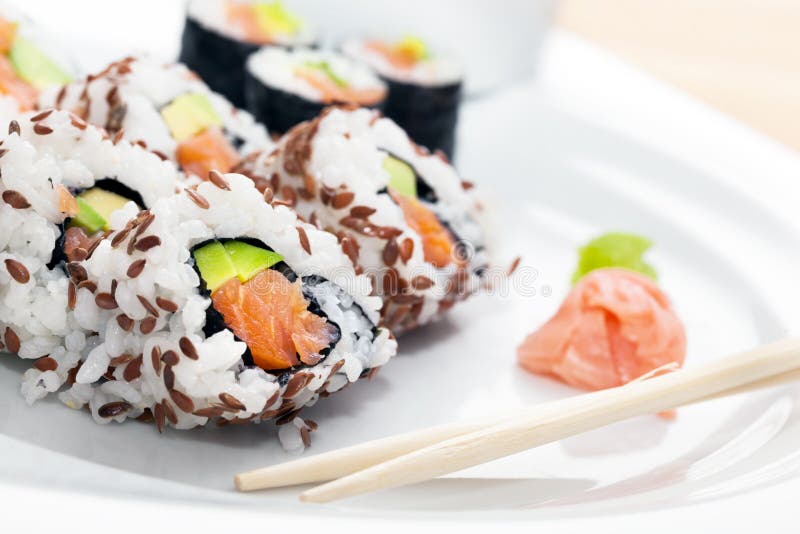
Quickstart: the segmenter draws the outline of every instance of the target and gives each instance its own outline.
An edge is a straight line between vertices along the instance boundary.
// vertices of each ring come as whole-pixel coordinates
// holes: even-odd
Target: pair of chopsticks
[[[637,416],[655,413],[698,402],[788,383],[800,379],[800,339],[787,339],[693,368],[687,368],[614,388],[532,406],[496,417],[443,425],[372,441],[323,454],[236,475],[235,484],[241,492],[326,481],[332,481],[307,490],[299,496],[302,501],[322,503],[384,489],[421,482]]]

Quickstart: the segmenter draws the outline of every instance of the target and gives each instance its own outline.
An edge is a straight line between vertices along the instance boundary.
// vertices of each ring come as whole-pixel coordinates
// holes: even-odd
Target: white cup
[[[286,0],[286,6],[311,22],[317,28],[325,44],[336,45],[346,38],[356,36],[373,36],[391,38],[407,34],[420,36],[435,49],[454,55],[465,68],[467,93],[472,95],[514,82],[532,74],[535,70],[538,50],[550,21],[554,0]]]

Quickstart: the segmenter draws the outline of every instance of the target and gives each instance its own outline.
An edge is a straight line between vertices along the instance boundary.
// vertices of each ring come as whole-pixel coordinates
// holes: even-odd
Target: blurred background
[[[470,59],[470,93],[481,93],[534,72],[537,52],[549,27],[572,32],[745,123],[790,147],[800,148],[800,48],[797,37],[800,26],[800,3],[796,0],[440,0],[408,0],[401,2],[342,0],[287,0],[287,5],[316,14],[325,30],[345,31],[374,25],[376,20],[391,29],[416,24],[415,29],[428,34],[432,28],[442,29],[433,39]],[[56,42],[67,42],[88,69],[97,69],[109,61],[134,50],[176,57],[178,48],[177,33],[182,24],[184,9],[183,0],[140,0],[136,2],[112,2],[101,0],[10,0],[44,24]],[[113,43],[99,42],[95,32],[97,26],[113,26],[117,37]],[[84,15],[68,29],[59,26],[59,20],[75,21],[75,9]]]

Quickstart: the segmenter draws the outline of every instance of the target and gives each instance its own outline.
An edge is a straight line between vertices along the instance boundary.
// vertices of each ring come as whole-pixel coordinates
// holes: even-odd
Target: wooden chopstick
[[[760,381],[780,381],[780,376],[800,370],[800,339],[788,339],[694,368],[687,368],[665,375],[532,408],[526,414],[505,422],[445,440],[391,459],[304,492],[300,497],[302,501],[322,503],[370,492],[419,482],[457,471],[640,415],[658,412],[741,389]]]
[[[540,415],[569,409],[570,404],[583,402],[581,395],[506,412],[500,416],[486,417],[431,427],[366,442],[337,450],[239,474],[235,478],[236,487],[241,491],[251,491],[333,480],[354,473],[419,449],[462,435],[477,431],[495,424],[537,411]],[[800,380],[800,369],[755,381],[693,401],[699,402],[788,383]]]

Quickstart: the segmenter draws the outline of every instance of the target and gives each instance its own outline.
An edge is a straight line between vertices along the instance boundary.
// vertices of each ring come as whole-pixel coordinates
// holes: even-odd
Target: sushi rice
[[[213,92],[193,73],[182,64],[164,64],[148,57],[131,57],[111,64],[101,72],[66,86],[47,90],[39,100],[42,108],[54,107],[69,110],[88,122],[104,127],[113,137],[119,133],[126,139],[135,142],[174,162],[180,162],[180,141],[176,139],[162,112],[167,106],[183,96],[199,97],[212,108],[229,150],[234,150],[234,161],[256,150],[270,149],[272,143],[265,128],[248,113],[237,109],[223,97]],[[225,171],[229,170],[216,165],[215,170]],[[200,178],[206,179],[206,172],[202,172]]]
[[[386,363],[396,353],[396,343],[387,330],[376,328],[381,300],[372,296],[369,278],[357,276],[334,236],[299,221],[295,213],[285,206],[270,206],[245,176],[230,174],[156,203],[150,211],[138,212],[131,203],[116,217],[129,219],[123,231],[109,234],[81,265],[97,290],[80,289],[69,320],[87,332],[98,332],[82,341],[81,362],[72,385],[58,396],[72,409],[87,406],[98,423],[153,416],[160,430],[169,425],[182,430],[203,425],[214,419],[220,424],[254,422],[275,419],[284,424],[279,435],[286,448],[303,448],[314,425],[295,418],[300,409],[350,384]],[[203,282],[193,264],[193,249],[211,239],[257,239],[282,256],[327,317],[338,326],[342,337],[319,363],[269,372],[245,360],[246,345],[227,327],[209,336],[203,333],[211,301],[201,289]],[[148,225],[140,240],[149,242],[147,247],[126,247],[138,227]],[[42,379],[34,369],[27,380]],[[131,276],[133,263],[144,264]],[[98,295],[113,295],[111,304]],[[301,233],[311,254],[303,247]]]
[[[38,92],[47,87],[68,82],[75,72],[74,66],[54,44],[49,41],[35,24],[7,2],[0,2],[0,70],[0,84],[3,88],[0,98],[0,123],[6,124],[20,113],[34,109]]]
[[[320,118],[296,127],[283,138],[275,151],[249,158],[241,168],[263,190],[270,188],[275,195],[292,205],[306,219],[338,235],[358,270],[372,276],[384,299],[383,318],[387,326],[398,332],[427,323],[480,288],[489,260],[482,224],[483,208],[470,184],[461,180],[452,166],[441,156],[431,154],[417,145],[394,123],[373,110],[329,108]],[[419,186],[431,190],[419,203],[434,214],[453,240],[453,251],[465,255],[464,261],[448,258],[436,265],[427,258],[422,237],[407,221],[402,210],[386,189],[391,178],[383,165],[390,154],[414,169]]]
[[[125,142],[113,143],[104,132],[65,112],[46,111],[26,114],[8,125],[9,133],[3,138],[0,162],[0,228],[0,264],[6,268],[0,268],[0,331],[4,348],[26,359],[48,358],[47,363],[38,365],[49,369],[26,376],[23,392],[27,401],[32,402],[59,387],[67,379],[67,372],[78,360],[85,343],[84,331],[69,314],[69,281],[62,264],[53,265],[68,214],[64,210],[64,202],[70,203],[73,194],[92,187],[99,179],[112,179],[139,193],[146,203],[154,203],[158,198],[171,196],[182,177],[173,166],[135,145]]]

